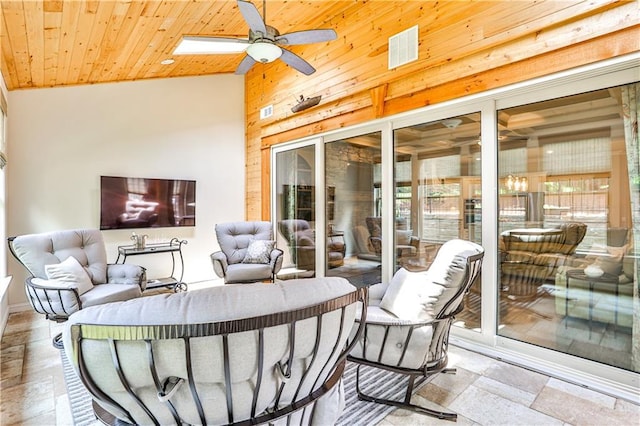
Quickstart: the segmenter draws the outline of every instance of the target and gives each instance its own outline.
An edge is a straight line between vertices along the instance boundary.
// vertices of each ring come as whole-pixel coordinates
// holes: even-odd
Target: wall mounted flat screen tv
[[[101,176],[100,187],[100,230],[117,229],[168,227],[195,226],[196,216],[196,182],[191,180],[163,179]]]

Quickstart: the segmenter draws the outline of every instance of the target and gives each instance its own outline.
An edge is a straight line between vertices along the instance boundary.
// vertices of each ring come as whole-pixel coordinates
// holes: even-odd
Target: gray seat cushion
[[[271,264],[250,264],[242,263],[240,264],[233,264],[228,266],[225,278],[227,282],[256,282],[264,280],[265,278],[271,276]]]
[[[92,290],[80,296],[83,308],[107,303],[124,301],[140,297],[142,293],[140,287],[136,285],[106,283],[94,286]]]

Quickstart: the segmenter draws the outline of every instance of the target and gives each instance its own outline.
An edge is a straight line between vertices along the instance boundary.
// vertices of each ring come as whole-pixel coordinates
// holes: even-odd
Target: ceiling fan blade
[[[315,72],[315,68],[309,64],[309,63],[299,56],[285,49],[282,49],[282,54],[280,57],[280,59],[293,68],[306,75],[309,75]]]
[[[254,33],[258,32],[264,35],[268,34],[267,31],[266,25],[263,19],[258,10],[254,4],[248,1],[242,0],[237,0],[238,7],[242,15],[249,26],[249,27]]]
[[[245,55],[245,56],[236,69],[235,72],[236,75],[242,75],[246,74],[249,70],[256,62],[251,56],[247,55]]]
[[[183,36],[181,41],[172,53],[177,55],[182,54],[211,54],[234,53],[238,53],[244,51],[249,44],[248,40],[239,38],[216,37],[200,36]]]
[[[288,33],[276,37],[275,41],[280,44],[287,45],[294,45],[307,44],[335,40],[337,37],[337,33],[332,29],[316,29],[314,30],[308,30]]]

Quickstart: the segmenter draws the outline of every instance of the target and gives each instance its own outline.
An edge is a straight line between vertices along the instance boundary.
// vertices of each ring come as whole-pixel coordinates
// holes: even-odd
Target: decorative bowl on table
[[[604,272],[600,267],[594,264],[587,266],[584,270],[585,275],[592,278],[596,278],[602,276]]]

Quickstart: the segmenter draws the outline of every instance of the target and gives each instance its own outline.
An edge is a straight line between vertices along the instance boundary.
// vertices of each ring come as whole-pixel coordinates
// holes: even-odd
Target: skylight
[[[249,44],[244,39],[237,39],[237,42],[232,39],[222,39],[224,40],[208,37],[183,37],[181,41],[172,54],[180,55],[191,54],[223,54],[244,52]]]

